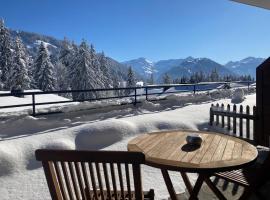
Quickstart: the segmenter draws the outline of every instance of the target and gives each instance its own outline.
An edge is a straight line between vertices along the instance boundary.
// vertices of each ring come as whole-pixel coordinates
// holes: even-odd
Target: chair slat
[[[49,162],[42,161],[42,163],[44,170],[47,182],[48,182],[49,189],[52,197],[52,199],[63,199],[62,196],[59,184],[58,182],[56,173],[55,168],[53,162],[49,161]]]
[[[56,161],[52,162],[54,163],[55,171],[56,171],[57,179],[59,183],[60,188],[63,199],[66,200],[68,199],[67,194],[64,187],[64,182],[63,182],[61,173],[59,167],[58,162],[54,162]]]
[[[142,188],[141,175],[141,171],[139,165],[135,164],[133,164],[132,167],[134,180],[135,194],[135,199],[142,199]]]
[[[66,188],[68,192],[69,198],[70,199],[74,200],[72,199],[74,199],[73,195],[73,191],[72,191],[70,179],[68,175],[68,171],[66,165],[66,163],[65,162],[61,162],[62,172],[63,170],[64,179],[66,184]]]
[[[101,197],[102,200],[104,200],[105,199],[104,194],[103,187],[103,183],[101,177],[100,168],[99,163],[95,163],[96,171],[98,180],[99,186]]]
[[[89,163],[89,167],[90,175],[91,180],[94,193],[94,196],[96,200],[98,200],[98,194],[97,190],[96,185],[95,177],[93,168],[92,163]]]
[[[110,200],[112,200],[111,194],[111,190],[110,185],[108,174],[107,164],[105,163],[101,164],[103,165],[103,169],[105,181],[107,192],[107,198]]]
[[[88,191],[88,195],[91,196],[90,189],[91,191],[90,183],[88,178],[87,173],[86,163],[84,162],[80,162],[82,171],[82,175],[84,176],[82,176],[84,180],[85,185],[85,189]]]
[[[116,178],[114,168],[114,164],[112,163],[110,163],[111,176],[113,185],[113,189],[115,198],[116,199],[118,200],[117,191]]]
[[[124,199],[125,197],[124,191],[123,180],[122,171],[120,163],[117,163],[118,174],[119,178],[120,185],[121,195],[121,199]]]
[[[81,193],[81,196],[85,198],[83,199],[89,199],[84,195],[87,195],[87,194],[85,194],[84,189],[84,183],[82,175],[80,168],[81,164],[80,166],[80,162],[76,162],[75,165],[75,170],[77,177]],[[88,194],[89,195],[90,195],[90,193]]]
[[[75,192],[76,199],[80,199],[80,191],[79,193],[80,189],[78,187],[78,183],[76,179],[76,176],[74,171],[74,167],[72,162],[68,162],[69,172],[70,170],[71,179],[73,187],[73,188]]]
[[[127,163],[125,163],[125,168],[126,176],[127,184],[128,196],[129,200],[131,200],[131,191],[130,178],[129,171],[129,167]]]

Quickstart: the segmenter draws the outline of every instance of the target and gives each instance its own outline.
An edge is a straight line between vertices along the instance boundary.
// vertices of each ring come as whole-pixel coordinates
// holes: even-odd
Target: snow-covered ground
[[[23,116],[2,120],[0,123],[1,134],[0,149],[0,199],[50,199],[49,193],[43,171],[39,162],[35,162],[34,151],[39,148],[83,149],[93,149],[126,150],[128,141],[140,134],[153,131],[179,129],[200,130],[205,130],[208,128],[209,116],[209,109],[212,103],[231,103],[231,93],[226,92],[222,93],[216,91],[212,96],[208,93],[203,93],[195,95],[169,95],[166,100],[153,103],[145,101],[135,107],[132,105],[110,106],[93,110],[80,110],[58,114],[37,117]],[[143,166],[143,181],[144,189],[155,188],[156,199],[168,199],[168,193],[160,172],[159,170],[147,166]],[[178,184],[175,186],[178,193],[183,192],[185,188],[178,173],[172,173],[173,182]],[[251,95],[247,95],[245,100],[241,104],[255,106],[255,94]],[[196,175],[190,175],[193,182],[196,179]],[[225,96],[230,98],[221,99]]]

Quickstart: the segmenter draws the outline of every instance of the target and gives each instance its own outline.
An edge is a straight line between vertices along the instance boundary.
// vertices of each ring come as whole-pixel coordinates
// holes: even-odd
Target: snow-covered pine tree
[[[34,64],[34,70],[35,68],[34,75],[34,79],[36,83],[37,88],[41,89],[43,91],[51,91],[55,89],[55,79],[53,73],[54,66],[53,65],[51,62],[50,58],[49,53],[46,46],[45,46],[43,42],[41,42],[38,54]]]
[[[66,90],[70,89],[70,78],[69,73],[71,70],[70,68],[75,55],[75,51],[73,47],[76,46],[74,43],[74,46],[70,42],[66,37],[65,37],[60,48],[60,52],[58,58],[58,59],[55,65],[56,85],[56,89],[59,90]],[[69,97],[69,95],[67,94],[63,94],[63,96]]]
[[[29,62],[29,58],[25,48],[20,38],[18,36],[15,41],[14,54],[14,63],[12,67],[12,69],[9,74],[10,89],[29,89],[30,85],[30,80],[28,72]]]
[[[109,72],[108,64],[107,59],[104,53],[105,52],[102,52],[99,58],[100,68],[102,72],[104,81],[104,84],[105,88],[108,88],[112,86],[112,80],[110,75]]]
[[[54,69],[56,80],[56,90],[69,90],[70,88],[70,84],[67,67],[60,61],[58,61],[55,65],[55,69]],[[71,97],[70,96],[69,94],[63,94],[63,96],[67,97]]]
[[[102,84],[101,79],[100,81],[100,76],[97,71],[98,71],[97,66],[94,66],[94,63],[96,63],[95,59],[96,59],[93,55],[93,49],[91,50],[85,40],[83,40],[79,47],[72,64],[71,67],[70,75],[71,79],[71,89],[74,90],[83,90],[99,88]],[[97,94],[93,92],[81,92],[79,93],[77,92],[72,94],[74,100],[81,100],[81,101],[89,99],[96,98]]]
[[[127,83],[126,86],[129,87],[135,87],[136,85],[135,76],[132,68],[131,65],[128,69],[127,79]],[[127,95],[131,93],[133,91],[131,90],[126,90],[126,93]]]
[[[171,84],[172,83],[171,76],[170,78],[169,74],[165,73],[163,77],[163,83],[166,84]]]
[[[5,26],[4,21],[3,19],[0,19],[0,68],[1,74],[0,81],[3,88],[8,90],[10,89],[9,74],[12,68],[13,64],[13,55],[12,44],[9,31]]]
[[[74,54],[74,50],[72,45],[69,40],[65,37],[60,48],[60,52],[59,55],[58,60],[61,61],[62,64],[67,67],[71,65]]]
[[[107,59],[104,53],[105,52],[102,52],[99,57],[100,68],[102,73],[102,77],[104,85],[104,88],[112,88],[113,86],[113,74],[112,76],[109,72],[109,67]],[[112,96],[114,92],[112,91],[106,91],[108,92],[103,92],[103,96],[107,97]]]

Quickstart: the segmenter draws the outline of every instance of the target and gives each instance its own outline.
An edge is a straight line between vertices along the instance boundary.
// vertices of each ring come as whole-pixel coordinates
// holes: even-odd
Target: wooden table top
[[[232,136],[211,132],[181,131],[168,131],[166,132],[159,132],[144,134],[135,138],[128,143],[128,151],[135,151],[144,152],[146,159],[146,164],[154,167],[163,168],[170,170],[182,170],[188,172],[194,172],[207,171],[212,172],[238,169],[250,164],[256,160],[258,153],[256,147],[243,140]],[[197,133],[202,137],[203,141],[200,147],[195,148],[186,144],[186,136],[191,133]]]

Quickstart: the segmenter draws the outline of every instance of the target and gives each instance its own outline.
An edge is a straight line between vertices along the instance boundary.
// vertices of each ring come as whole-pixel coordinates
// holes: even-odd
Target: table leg
[[[166,185],[169,193],[172,200],[177,200],[176,192],[175,191],[171,180],[167,170],[163,169],[161,169],[162,174]]]
[[[206,177],[204,176],[206,175],[200,174],[199,174],[198,178],[192,191],[190,195],[190,196],[189,200],[194,200],[198,199],[197,197],[203,183]]]
[[[190,195],[191,195],[192,191],[193,191],[193,187],[186,173],[184,172],[180,172],[181,175],[183,180]]]

